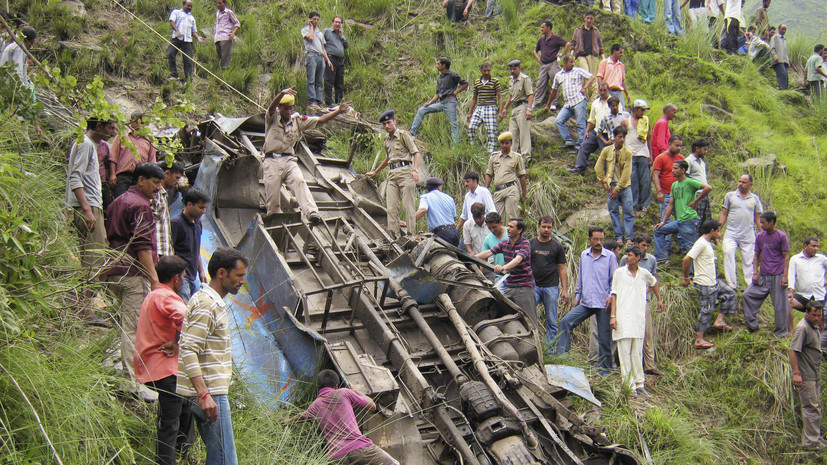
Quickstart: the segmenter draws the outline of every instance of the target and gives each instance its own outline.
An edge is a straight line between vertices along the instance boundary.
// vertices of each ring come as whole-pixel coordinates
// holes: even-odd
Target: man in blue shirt
[[[456,210],[456,206],[452,197],[442,192],[441,187],[443,183],[441,179],[432,177],[427,180],[426,185],[428,192],[420,196],[420,203],[419,208],[415,214],[416,221],[427,215],[428,229],[436,235],[451,244],[457,247],[459,246],[459,234],[455,226]]]
[[[573,329],[592,315],[596,316],[599,346],[598,367],[601,376],[607,376],[612,368],[611,345],[611,328],[609,324],[609,313],[608,308],[611,301],[611,283],[614,272],[617,268],[617,259],[613,253],[603,248],[603,244],[605,236],[602,228],[592,226],[589,230],[589,241],[590,247],[581,253],[581,263],[577,283],[573,309],[560,320],[557,344],[557,354],[567,353],[571,347],[571,333]]]

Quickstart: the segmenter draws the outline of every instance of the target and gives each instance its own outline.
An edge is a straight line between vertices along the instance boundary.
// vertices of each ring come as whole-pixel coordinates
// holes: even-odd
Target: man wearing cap
[[[115,164],[115,169],[110,176],[109,183],[113,190],[113,198],[117,198],[129,189],[133,182],[133,172],[138,162],[156,163],[156,150],[152,145],[150,141],[135,132],[140,128],[143,113],[137,111],[132,113],[129,124],[131,130],[127,132],[126,138],[130,144],[136,148],[138,154],[133,154],[129,146],[118,136],[114,139],[110,152],[110,158]]]
[[[505,221],[512,218],[516,218],[518,214],[518,204],[520,200],[525,201],[526,197],[526,172],[523,157],[518,153],[511,150],[513,139],[513,135],[509,132],[504,132],[498,138],[501,150],[490,155],[485,175],[485,187],[490,189],[492,181],[496,189],[493,196],[496,208]],[[516,188],[519,180],[520,191]]]
[[[374,170],[365,174],[373,179],[385,166],[390,166],[390,171],[387,178],[386,199],[388,226],[389,231],[396,236],[400,236],[400,203],[403,207],[408,232],[413,234],[416,230],[415,210],[416,192],[416,184],[419,180],[418,171],[420,160],[420,155],[413,138],[409,133],[397,127],[394,110],[386,110],[380,116],[379,121],[388,133],[384,143],[387,158]]]
[[[580,145],[586,134],[586,108],[587,104],[586,91],[595,79],[595,76],[582,68],[574,66],[575,60],[574,55],[567,55],[563,60],[563,69],[555,75],[551,93],[545,107],[546,111],[557,97],[558,91],[561,87],[564,99],[564,108],[560,110],[556,120],[557,129],[565,143],[565,147],[579,149]],[[575,117],[578,137],[574,142],[565,123],[573,116]]]
[[[415,215],[417,220],[427,215],[427,221],[429,230],[435,235],[441,238],[447,242],[457,247],[459,246],[459,234],[455,226],[456,210],[456,206],[452,197],[442,192],[441,187],[443,183],[441,179],[435,177],[431,177],[426,181],[427,193],[420,195],[420,203]]]
[[[637,99],[633,102],[631,117],[621,122],[627,129],[626,145],[633,154],[631,185],[635,210],[640,211],[645,215],[651,200],[652,191],[650,167],[653,161],[650,150],[651,134],[649,119],[645,114],[649,107],[646,101],[642,99]]]
[[[416,136],[424,116],[431,113],[444,112],[449,121],[453,143],[455,146],[459,141],[459,126],[457,118],[457,95],[468,87],[467,81],[455,72],[450,70],[451,60],[446,57],[439,57],[436,61],[436,67],[440,74],[437,81],[436,92],[430,101],[425,104],[418,109],[410,130],[411,135]]]
[[[509,133],[516,134],[516,141],[515,152],[521,153],[526,163],[531,161],[531,138],[529,121],[532,117],[532,110],[534,99],[534,92],[531,79],[521,71],[521,60],[515,59],[508,63],[510,74],[510,83],[509,96],[506,105],[500,112],[500,118],[504,118],[508,107],[513,107],[509,124]]]
[[[311,223],[322,221],[317,206],[297,164],[294,147],[301,139],[305,130],[315,129],[318,125],[331,120],[339,114],[347,111],[349,107],[347,103],[342,103],[334,110],[319,117],[305,116],[293,111],[296,92],[294,88],[283,89],[274,99],[265,114],[265,142],[263,147],[264,159],[262,164],[264,175],[265,197],[268,215],[281,212],[281,195],[280,191],[281,185],[285,184],[291,193],[295,196],[300,208]]]

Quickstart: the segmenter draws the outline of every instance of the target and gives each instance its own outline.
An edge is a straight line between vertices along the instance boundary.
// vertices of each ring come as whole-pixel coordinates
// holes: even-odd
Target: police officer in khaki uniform
[[[529,121],[532,117],[532,110],[534,99],[534,92],[531,79],[521,71],[521,60],[515,59],[508,63],[510,74],[510,85],[508,101],[505,106],[500,112],[500,119],[504,118],[508,107],[512,106],[512,111],[508,131],[516,136],[514,151],[521,153],[524,158],[525,163],[529,163],[531,159],[531,138]]]
[[[420,155],[413,138],[407,131],[396,127],[395,110],[386,110],[380,116],[379,121],[388,133],[384,145],[387,157],[375,170],[365,174],[372,178],[388,165],[390,170],[387,180],[386,200],[388,216],[388,230],[398,238],[400,234],[400,202],[404,212],[408,233],[414,233],[416,228],[416,184],[419,180],[418,171],[420,160]]]
[[[283,183],[296,198],[300,208],[311,223],[318,223],[321,219],[317,206],[296,161],[294,146],[302,137],[304,131],[316,128],[320,124],[328,121],[349,108],[347,103],[340,104],[338,108],[320,117],[302,115],[293,111],[296,92],[294,88],[283,89],[274,99],[265,114],[265,142],[263,148],[265,158],[263,164],[264,179],[267,214],[280,213],[280,188]]]
[[[518,203],[526,200],[526,172],[523,159],[520,153],[511,150],[513,139],[512,133],[504,132],[498,138],[502,150],[491,154],[485,175],[485,186],[490,189],[492,181],[496,189],[493,196],[497,211],[502,214],[504,222],[518,217]],[[518,191],[518,179],[520,188]]]

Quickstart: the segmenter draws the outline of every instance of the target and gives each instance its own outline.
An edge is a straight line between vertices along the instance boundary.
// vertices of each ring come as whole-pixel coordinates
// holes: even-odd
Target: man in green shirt
[[[689,164],[684,160],[676,160],[673,164],[673,174],[676,179],[671,188],[669,203],[665,209],[661,222],[654,226],[655,254],[659,263],[667,261],[671,247],[671,236],[677,233],[682,251],[688,251],[697,239],[697,235],[699,216],[695,209],[699,201],[707,196],[713,188],[685,175]],[[667,222],[674,209],[676,220]]]
[[[821,44],[814,45],[814,54],[810,57],[806,63],[806,84],[808,85],[811,97],[815,100],[822,97],[822,91],[823,87],[822,82],[822,78],[827,76],[827,72],[823,65],[823,61],[822,52],[825,47]]]
[[[504,240],[508,239],[506,228],[502,225],[502,218],[500,214],[495,211],[487,214],[485,218],[486,225],[491,232],[484,240],[481,250],[488,250]],[[488,259],[490,264],[504,266],[505,262],[503,254],[496,254]],[[492,271],[484,270],[485,276],[495,282],[500,279],[502,275],[495,275]],[[500,283],[500,290],[504,292],[504,283]]]

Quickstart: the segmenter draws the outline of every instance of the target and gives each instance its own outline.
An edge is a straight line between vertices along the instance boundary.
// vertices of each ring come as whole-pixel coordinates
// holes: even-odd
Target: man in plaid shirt
[[[165,174],[165,178],[161,182],[162,189],[159,190],[151,201],[152,210],[156,223],[157,249],[159,257],[175,255],[174,254],[170,233],[170,218],[168,202],[168,190],[177,185],[184,173],[183,166],[177,162],[168,167],[165,161],[159,164]]]
[[[557,96],[558,89],[562,88],[562,92],[564,99],[564,106],[560,111],[556,119],[556,124],[559,132],[565,143],[565,147],[579,149],[581,141],[585,138],[586,120],[586,108],[587,104],[586,91],[595,79],[594,75],[583,69],[574,66],[575,59],[573,55],[567,55],[563,61],[563,69],[555,75],[551,93],[545,107],[547,111]],[[574,116],[576,121],[578,136],[575,143],[565,123]]]
[[[483,62],[480,67],[481,77],[474,81],[473,94],[467,118],[469,124],[468,131],[469,141],[474,144],[479,126],[483,124],[486,129],[488,154],[497,150],[497,116],[502,106],[502,95],[500,83],[497,78],[491,76],[491,65],[487,62]]]

